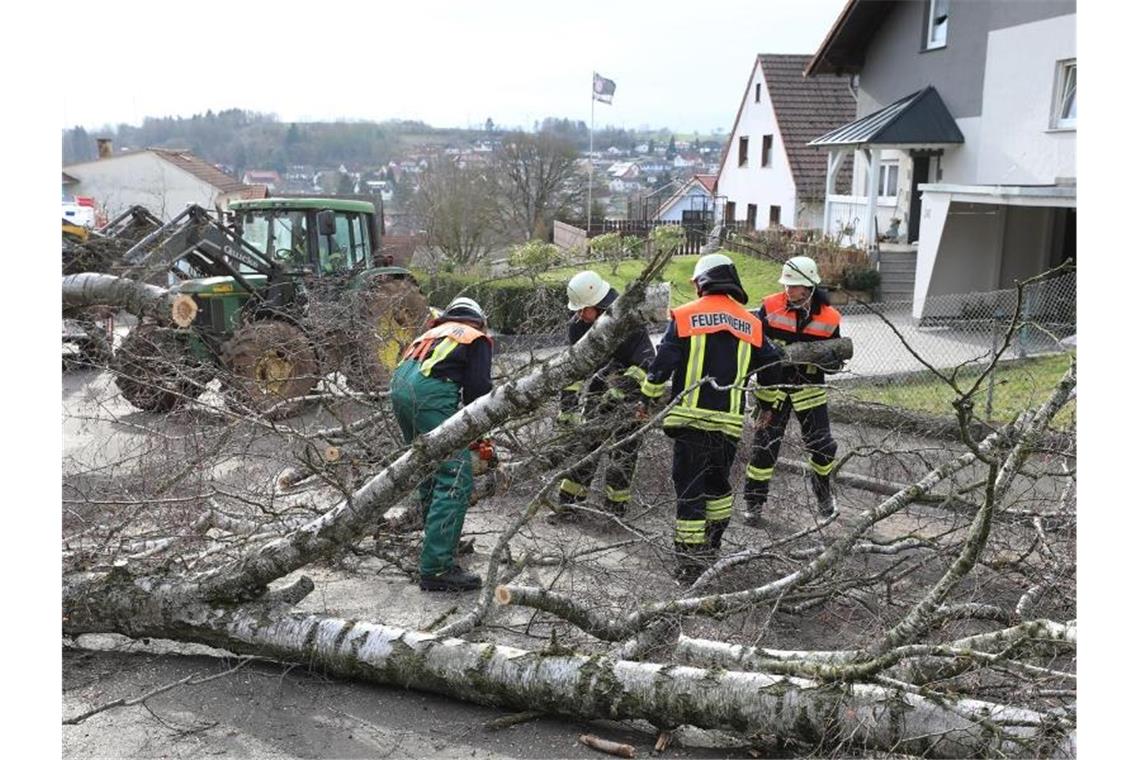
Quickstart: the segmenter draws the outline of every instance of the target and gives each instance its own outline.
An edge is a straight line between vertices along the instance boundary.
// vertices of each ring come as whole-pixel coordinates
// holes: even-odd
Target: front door
[[[929,181],[930,157],[926,155],[912,155],[913,166],[910,193],[910,205],[908,217],[908,242],[913,243],[919,239],[919,231],[921,215],[921,200],[918,185]]]

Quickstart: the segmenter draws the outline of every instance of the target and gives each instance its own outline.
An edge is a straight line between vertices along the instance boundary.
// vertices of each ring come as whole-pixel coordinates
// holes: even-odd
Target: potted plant
[[[847,267],[844,271],[840,283],[840,287],[832,295],[832,302],[838,305],[846,304],[854,300],[869,302],[873,300],[875,292],[881,283],[881,276],[878,270],[870,266],[864,265]]]

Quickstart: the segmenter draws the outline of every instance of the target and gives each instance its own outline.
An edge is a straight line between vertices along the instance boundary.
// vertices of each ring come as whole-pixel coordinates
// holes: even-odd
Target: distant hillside
[[[236,109],[184,117],[147,117],[139,127],[124,124],[91,132],[79,126],[62,132],[62,153],[64,165],[96,158],[95,137],[112,137],[115,150],[158,147],[187,149],[210,162],[231,168],[238,176],[247,169],[271,169],[284,173],[289,166],[298,165],[329,167],[344,164],[351,169],[375,167],[413,152],[417,146],[464,147],[475,141],[500,136],[501,132],[488,120],[488,129],[435,128],[421,122],[395,120],[383,122],[282,122],[272,115]],[[669,130],[637,131],[607,127],[594,130],[594,149],[604,150],[612,146],[627,150],[655,138],[659,145],[669,140]],[[533,126],[571,139],[582,151],[588,147],[589,135],[586,122],[549,118]]]

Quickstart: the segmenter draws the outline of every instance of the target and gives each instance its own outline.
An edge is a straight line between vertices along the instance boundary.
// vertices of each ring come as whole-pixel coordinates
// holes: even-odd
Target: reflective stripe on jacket
[[[493,343],[490,337],[476,328],[462,322],[444,322],[433,327],[416,338],[404,352],[403,360],[420,362],[419,372],[426,377],[434,377],[455,382],[462,386],[464,403],[470,403],[476,398],[490,391],[490,365]]]
[[[745,408],[744,390],[749,374],[779,361],[779,353],[770,342],[765,341],[762,322],[736,301],[724,295],[709,295],[673,310],[671,321],[642,387],[642,393],[651,398],[663,396],[666,379],[672,376],[672,397],[683,396],[669,411],[662,424],[666,431],[687,428],[719,432],[738,439],[741,434]],[[709,377],[719,388],[701,381]]]
[[[808,309],[797,309],[790,305],[785,292],[778,292],[765,298],[761,308],[754,313],[764,324],[766,336],[776,343],[783,345],[791,343],[825,340],[840,337],[841,313],[827,303],[826,295],[816,289]],[[824,380],[823,372],[818,366],[801,364],[788,366],[783,372],[780,383],[790,385],[821,384]]]

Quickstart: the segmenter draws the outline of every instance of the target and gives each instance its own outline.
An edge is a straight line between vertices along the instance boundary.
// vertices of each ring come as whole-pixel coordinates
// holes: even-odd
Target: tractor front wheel
[[[401,359],[404,348],[426,328],[429,312],[427,300],[411,279],[386,279],[378,282],[358,294],[357,320],[351,348],[347,358],[345,374],[350,387],[361,392],[372,392],[386,387],[393,371]]]
[[[116,384],[125,399],[139,409],[152,412],[168,412],[185,405],[200,395],[211,378],[211,370],[193,357],[186,342],[178,336],[174,330],[151,324],[138,324],[125,338],[114,355],[112,365]]]
[[[319,380],[319,366],[315,351],[308,337],[299,327],[283,321],[267,320],[252,323],[238,329],[223,348],[224,361],[228,370],[227,395],[233,406],[253,411],[272,419],[278,419],[294,415],[303,405],[303,399]]]

